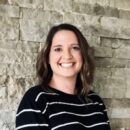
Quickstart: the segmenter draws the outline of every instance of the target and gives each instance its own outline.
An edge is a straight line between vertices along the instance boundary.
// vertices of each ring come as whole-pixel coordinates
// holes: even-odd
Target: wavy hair
[[[50,30],[47,36],[46,41],[43,47],[39,53],[37,58],[36,69],[37,75],[39,82],[43,87],[48,85],[52,77],[53,72],[52,71],[50,66],[48,62],[49,58],[50,49],[51,47],[53,38],[55,34],[59,31],[64,30],[68,30],[74,32],[78,40],[81,51],[81,55],[83,60],[83,64],[81,70],[78,75],[77,77],[76,84],[78,92],[82,95],[86,95],[90,89],[91,84],[92,85],[94,77],[94,72],[95,68],[94,59],[92,48],[88,45],[88,43],[86,39],[78,28],[73,25],[65,23],[54,26],[50,29]]]

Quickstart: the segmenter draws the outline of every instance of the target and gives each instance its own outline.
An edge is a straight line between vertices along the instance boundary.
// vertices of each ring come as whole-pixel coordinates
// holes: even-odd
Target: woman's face
[[[58,31],[54,36],[52,40],[52,43],[49,55],[49,63],[53,72],[53,78],[54,76],[57,77],[57,76],[64,77],[76,77],[79,72],[81,69],[83,63],[82,59],[81,52],[77,38],[74,32],[66,30],[60,30],[62,31]]]

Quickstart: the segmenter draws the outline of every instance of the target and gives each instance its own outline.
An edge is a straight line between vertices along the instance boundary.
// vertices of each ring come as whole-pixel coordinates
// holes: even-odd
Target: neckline
[[[55,93],[59,94],[60,95],[68,96],[73,97],[77,97],[79,95],[77,94],[72,94],[66,93],[62,91],[52,87],[50,85],[46,86],[48,87],[48,89]]]

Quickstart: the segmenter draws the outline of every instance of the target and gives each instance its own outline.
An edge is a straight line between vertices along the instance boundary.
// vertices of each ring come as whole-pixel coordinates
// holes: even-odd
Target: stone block
[[[99,4],[101,6],[109,6],[109,0],[88,0],[85,2],[92,4]]]
[[[22,8],[22,12],[21,15],[22,13],[22,18],[27,19],[39,19],[39,21],[45,20],[46,22],[53,23],[59,23],[63,21],[63,17],[61,13],[60,12],[52,11],[46,11],[42,9],[30,9]]]
[[[16,83],[14,78],[10,76],[7,77],[6,85],[8,89],[8,97],[11,98],[12,98],[16,95],[17,91]]]
[[[7,80],[7,76],[5,75],[0,75],[0,86],[5,86],[6,80]]]
[[[113,55],[114,53],[113,57],[118,58],[126,59],[130,59],[130,55],[129,51],[130,53],[130,48],[127,48],[123,49],[115,49]]]
[[[23,1],[19,0],[9,0],[8,3],[12,5],[16,5],[21,7],[32,8],[44,8],[44,0],[21,0]]]
[[[21,76],[13,76],[9,78],[13,81],[12,82],[11,86],[10,85],[11,82],[9,82],[11,81],[7,82],[8,93],[9,93],[8,96],[8,107],[6,107],[6,109],[12,111],[16,111],[21,100],[26,91],[31,87],[35,85],[36,85],[36,77],[34,76],[23,76],[22,78],[22,74]],[[2,107],[3,111],[5,107],[3,105]],[[13,84],[15,84],[15,86],[12,85]],[[15,87],[14,89],[12,88]],[[12,91],[10,92],[8,91]],[[14,90],[11,90],[12,89]]]
[[[130,25],[128,20],[119,19],[115,18],[111,18],[109,17],[110,18],[104,17],[102,17],[100,21],[101,21],[101,26],[99,30],[100,35],[105,37],[105,36],[107,37],[116,38],[129,39],[130,37]]]
[[[5,75],[6,73],[6,71],[7,65],[5,64],[0,63],[0,75]]]
[[[126,92],[125,95],[126,93],[126,98],[130,98],[130,79],[129,81],[130,77],[130,69],[129,68],[125,68],[125,72],[126,82],[127,89],[126,87]]]
[[[105,98],[103,99],[108,109],[109,108],[130,108],[130,99],[128,98],[119,99],[121,98],[114,99],[110,98]]]
[[[0,114],[0,122],[1,122],[0,126],[1,130],[14,130],[14,125],[13,125],[15,121],[15,111],[1,111]]]
[[[121,10],[120,8],[119,13],[119,18],[123,19],[127,19],[130,20],[130,10]]]
[[[105,78],[103,77],[110,78],[112,74],[111,69],[112,68],[105,68],[101,67],[100,69],[100,67],[96,67],[95,76],[95,77],[100,78]]]
[[[108,36],[111,37],[117,37],[119,34],[119,28],[121,28],[119,23],[118,20],[119,19],[113,18],[102,17],[100,21],[101,21],[101,28],[100,33],[102,37],[102,35],[106,35],[108,38]]]
[[[124,67],[129,68],[130,68],[130,60],[124,59],[109,58],[96,58],[96,66],[99,67],[103,67],[116,68],[126,68]]]
[[[85,37],[88,42],[89,46],[92,47],[99,47],[100,45],[100,38],[101,37],[97,36],[86,35]]]
[[[19,7],[17,6],[1,5],[0,6],[0,16],[11,17],[19,18]]]
[[[124,79],[109,78],[105,79],[107,78],[102,79],[104,78],[99,79],[101,78],[96,78],[94,83],[94,87],[95,91],[99,93],[99,95],[100,95],[104,98],[123,98],[125,97],[126,89],[126,81],[125,83]]]
[[[118,19],[119,15],[119,10],[117,8],[113,8],[109,6],[105,7],[104,8],[104,15],[110,17],[117,17]]]
[[[88,35],[89,33],[88,34],[88,29],[91,30],[93,30],[89,28],[94,28],[93,31],[95,29],[96,31],[96,28],[100,27],[100,16],[95,16],[82,14],[74,13],[65,13],[64,16],[64,22],[70,23],[75,25],[79,28],[81,29],[84,34],[84,35]],[[97,36],[99,35],[94,35]]]
[[[23,54],[20,52],[15,51],[10,49],[0,49],[0,62],[3,63],[7,63],[5,64],[9,63],[13,63],[12,64],[16,62],[22,62],[23,60]]]
[[[96,4],[97,2],[97,0],[87,0],[86,2],[90,4]]]
[[[113,57],[126,59],[130,59],[129,50],[130,52],[130,40],[124,39],[117,39],[115,43],[112,43],[112,48],[114,48],[114,50]]]
[[[36,63],[37,53],[33,53],[28,52],[24,53],[23,54],[23,63],[28,64],[35,64]]]
[[[7,66],[7,75],[10,76],[14,76],[15,75],[14,70],[15,63],[8,63]]]
[[[99,38],[100,34],[100,28],[99,30],[100,27],[92,25],[85,24],[81,26],[83,27],[82,28],[84,35],[98,36]]]
[[[94,15],[98,15],[112,17],[119,17],[119,12],[117,8],[115,8],[108,6],[102,6],[102,5],[97,3],[95,4],[81,3],[77,2],[73,2],[73,11],[76,12],[84,14]]]
[[[81,28],[82,25],[85,24],[85,19],[84,15],[76,14],[68,13],[64,13],[63,17],[63,21],[66,23],[70,23],[75,25],[79,28]]]
[[[8,50],[6,51],[10,50],[14,51],[12,50],[16,51],[17,49],[17,52],[24,52],[22,53],[28,52],[37,53],[39,49],[40,43],[36,42],[32,42],[22,41],[18,41],[4,40],[0,40],[0,48],[4,50]]]
[[[14,72],[15,75],[19,77],[20,75],[21,77],[28,76],[34,76],[36,73],[35,69],[35,65],[33,63],[31,64],[26,63],[22,63],[20,64],[15,64],[15,68],[13,68]],[[13,67],[13,66],[12,65],[12,67]]]
[[[14,49],[15,50],[17,46],[17,43],[19,42],[15,41],[7,40],[3,39],[5,40],[0,40],[0,49],[8,49],[6,48],[10,49]]]
[[[40,43],[36,42],[32,42],[22,41],[18,41],[16,46],[14,47],[16,48],[18,52],[29,53],[38,53],[39,47],[40,47]],[[25,55],[26,55],[26,54],[25,53]]]
[[[125,119],[127,118],[113,118],[109,121],[111,122],[112,130],[129,130],[130,128],[130,124],[129,121],[130,123],[130,118]]]
[[[0,0],[0,4],[6,4],[6,0]]]
[[[128,0],[122,0],[124,1],[120,0],[113,0],[115,1],[114,4],[115,2],[115,7],[121,9],[129,10],[130,8],[130,1]]]
[[[117,44],[116,40],[112,38],[102,37],[100,37],[100,43],[102,47],[112,47],[112,43],[114,42],[115,43],[116,41],[116,45]]]
[[[123,79],[123,77],[125,81],[126,79],[126,73],[125,68],[111,68],[111,73],[112,71],[111,75],[112,73],[111,77],[121,79],[119,78]]]
[[[5,41],[5,39],[12,40],[17,40],[19,35],[19,29],[18,31],[19,24],[18,19],[14,19],[5,17],[4,19],[4,17],[0,17],[0,29],[1,27],[0,32],[0,39],[4,39]]]
[[[73,12],[77,12],[83,14],[93,14],[93,6],[89,4],[85,3],[75,2],[73,2]]]
[[[117,48],[121,49],[130,48],[130,39],[118,39],[118,44],[120,45],[116,48],[119,49]]]
[[[102,6],[109,6],[110,0],[97,0],[96,3]],[[88,2],[90,1],[92,0],[88,0]]]
[[[49,27],[50,29],[49,23],[45,22],[46,21],[40,22],[41,21],[27,20],[23,19],[21,20],[20,21],[20,31],[21,29],[20,36],[20,40],[28,41],[39,42],[43,42],[45,41],[48,30]]]
[[[130,108],[112,108],[110,113],[112,114],[110,115],[112,119],[113,118],[125,118],[123,119],[128,118],[130,118]]]
[[[56,10],[60,12],[71,12],[72,10],[72,0],[66,0],[66,2],[63,1],[65,0],[45,0],[44,3],[44,9],[47,10]]]
[[[95,52],[95,56],[98,57],[112,57],[112,52],[113,54],[112,48],[104,47],[95,47],[94,52]]]
[[[0,100],[4,100],[2,99],[7,98],[7,89],[4,85],[4,87],[0,86]]]

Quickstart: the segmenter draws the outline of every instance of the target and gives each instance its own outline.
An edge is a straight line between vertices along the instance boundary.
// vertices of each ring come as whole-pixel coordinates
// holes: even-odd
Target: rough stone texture
[[[122,10],[119,10],[119,18],[126,19],[130,19],[130,15],[128,14],[130,14],[130,10],[124,10],[126,11]]]
[[[0,16],[14,17],[16,18],[19,17],[19,7],[17,6],[1,5],[0,6]]]
[[[84,3],[74,2],[73,7],[73,11],[75,12],[84,13],[82,14],[97,15],[102,15],[110,17],[119,17],[119,12],[117,8],[115,8],[108,6],[104,7],[96,3],[95,5],[87,4],[89,3]]]
[[[50,27],[59,23],[65,22],[74,24],[82,31],[88,42],[92,48],[94,48],[96,63],[95,61],[96,67],[95,78],[93,86],[94,91],[101,95],[107,107],[111,125],[113,130],[130,130],[130,60],[130,14],[130,1],[128,0],[58,0],[0,0],[0,130],[15,130],[14,125],[15,120],[15,116],[18,105],[22,97],[27,90],[33,85],[37,84],[37,80],[35,72],[35,66],[37,54],[44,44],[47,33]]]
[[[32,8],[44,8],[44,0],[7,0],[7,3],[13,5],[20,6],[18,7]]]
[[[65,0],[67,1],[61,0],[44,0],[44,8],[47,10],[54,10],[62,12],[70,12],[72,9],[72,2],[74,1],[70,0]]]
[[[14,18],[4,17],[0,16],[0,41],[2,39],[17,40],[19,35],[19,29],[18,31],[19,26],[18,19],[14,19],[16,18],[12,19]]]

